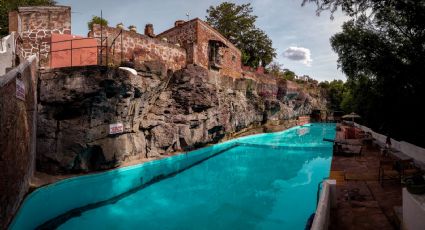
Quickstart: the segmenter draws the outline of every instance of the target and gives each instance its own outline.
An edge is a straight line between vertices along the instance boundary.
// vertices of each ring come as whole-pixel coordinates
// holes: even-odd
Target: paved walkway
[[[392,229],[397,229],[399,224],[398,219],[394,211],[394,207],[401,206],[402,200],[401,186],[399,182],[395,181],[387,181],[381,186],[378,181],[379,155],[380,153],[378,149],[370,148],[366,148],[361,157],[354,157],[334,156],[332,161],[331,172],[331,177],[337,178],[337,207],[331,213],[331,224],[330,229],[348,229],[352,230],[357,229],[377,229],[381,230]]]

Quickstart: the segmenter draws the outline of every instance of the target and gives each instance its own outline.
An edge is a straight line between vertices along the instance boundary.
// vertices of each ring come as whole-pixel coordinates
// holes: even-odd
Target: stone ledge
[[[21,12],[38,12],[55,11],[64,11],[71,10],[71,7],[69,6],[29,6],[25,7],[18,7],[18,11]]]

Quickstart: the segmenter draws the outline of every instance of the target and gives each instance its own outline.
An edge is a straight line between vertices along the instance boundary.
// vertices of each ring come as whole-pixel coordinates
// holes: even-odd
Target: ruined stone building
[[[196,64],[205,68],[218,71],[223,75],[234,77],[240,77],[242,72],[241,65],[241,51],[237,48],[222,35],[208,24],[198,18],[196,18],[186,22],[181,20],[176,21],[174,27],[167,30],[156,36],[161,39],[166,38],[170,43],[178,44],[186,49],[187,55],[187,64]]]
[[[241,52],[230,42],[214,29],[202,20],[196,18],[189,21],[177,20],[173,27],[155,36],[152,24],[147,24],[143,34],[139,34],[133,31],[128,31],[118,27],[116,28],[106,26],[101,28],[99,25],[94,25],[88,37],[107,37],[110,56],[112,62],[117,63],[124,61],[130,61],[136,64],[145,61],[160,60],[173,70],[181,69],[188,64],[195,64],[204,68],[216,71],[223,75],[234,77],[240,77],[242,72],[241,63]]]
[[[216,71],[223,75],[234,77],[241,77],[242,70],[241,65],[241,51],[217,31],[206,23],[198,18],[187,21],[180,20],[176,21],[173,27],[155,36],[152,24],[147,24],[143,35],[134,31],[122,29],[122,27],[114,27],[94,25],[87,38],[71,35],[71,8],[67,6],[54,6],[52,7],[19,7],[17,11],[9,13],[9,31],[17,33],[16,54],[21,59],[25,59],[31,55],[35,54],[39,56],[41,67],[53,68],[71,66],[106,64],[118,65],[124,62],[132,62],[136,64],[146,61],[160,61],[173,71],[183,68],[188,64],[195,64],[204,68]],[[90,46],[92,48],[80,48]]]
[[[171,43],[146,35],[124,29],[106,26],[94,25],[89,33],[89,37],[95,38],[99,40],[102,39],[106,40],[101,44],[109,48],[103,49],[101,54],[103,63],[107,62],[115,65],[119,65],[124,62],[130,62],[138,65],[147,61],[158,61],[164,64],[169,69],[175,71],[184,68],[186,65],[186,52],[183,48]]]

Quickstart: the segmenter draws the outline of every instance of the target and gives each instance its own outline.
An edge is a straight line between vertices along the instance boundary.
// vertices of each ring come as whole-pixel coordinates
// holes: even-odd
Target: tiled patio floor
[[[378,149],[369,148],[363,151],[362,157],[353,157],[335,156],[333,157],[331,169],[334,175],[339,174],[345,176],[337,181],[337,207],[331,211],[331,224],[330,229],[338,229],[336,230],[348,229],[352,230],[357,229],[377,229],[381,230],[392,229],[397,229],[398,225],[398,220],[394,211],[394,206],[401,206],[402,201],[401,184],[397,181],[385,181],[382,187],[378,181],[379,155],[380,153]]]

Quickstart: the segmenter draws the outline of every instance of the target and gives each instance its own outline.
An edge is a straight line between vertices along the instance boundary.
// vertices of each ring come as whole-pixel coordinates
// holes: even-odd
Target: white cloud
[[[297,61],[301,62],[307,66],[311,66],[311,62],[313,61],[311,58],[311,53],[309,49],[307,48],[301,47],[291,46],[284,51],[283,54],[284,57],[290,60]]]

